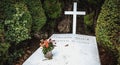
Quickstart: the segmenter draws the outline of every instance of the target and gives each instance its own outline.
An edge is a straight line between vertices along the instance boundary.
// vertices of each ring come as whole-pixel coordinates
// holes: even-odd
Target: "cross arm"
[[[85,15],[87,13],[84,11],[80,11],[75,13],[78,15]]]
[[[64,14],[71,15],[73,15],[73,11],[65,11]]]

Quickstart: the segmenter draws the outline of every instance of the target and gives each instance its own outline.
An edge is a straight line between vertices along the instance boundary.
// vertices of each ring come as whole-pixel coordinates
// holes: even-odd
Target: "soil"
[[[100,57],[101,65],[117,65],[117,59],[116,61],[117,57],[114,57],[116,56],[112,53],[110,53],[103,48],[102,46],[98,46],[99,53]]]
[[[26,60],[39,48],[39,40],[37,39],[31,39],[28,44],[30,44],[26,46],[24,51],[25,53],[23,56],[18,59],[15,63],[15,65],[22,65],[25,61]]]
[[[26,46],[25,54],[15,62],[15,65],[22,65],[26,59],[30,57],[32,53],[33,54],[37,49],[38,47],[39,49],[39,41],[37,40],[38,41],[34,40],[31,40],[31,44],[27,47]],[[102,46],[98,46],[99,53],[100,57],[101,65],[117,65],[116,62],[116,60],[114,56],[106,51],[105,50]]]

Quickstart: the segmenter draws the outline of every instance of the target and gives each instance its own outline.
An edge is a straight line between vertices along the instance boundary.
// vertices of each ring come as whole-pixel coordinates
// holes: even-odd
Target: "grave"
[[[89,36],[76,34],[72,35],[74,34],[53,34],[50,38],[56,41],[56,46],[54,50],[52,51],[53,55],[53,59],[49,60],[43,60],[45,59],[41,48],[39,48],[22,64],[25,65],[100,65],[100,63],[98,51],[96,42],[96,38],[93,36]],[[67,47],[64,45],[68,45]]]
[[[74,28],[73,29],[73,34],[54,34],[50,37],[53,41],[54,39],[56,43],[56,47],[55,47],[52,52],[53,54],[53,59],[49,60],[44,60],[45,58],[42,52],[42,50],[43,49],[39,48],[22,64],[25,65],[101,65],[100,63],[98,51],[96,40],[96,37],[95,36],[91,36],[76,34],[76,23],[75,24],[74,22],[76,22],[76,21],[75,17],[76,19],[77,14],[82,15],[80,14],[84,15],[86,13],[84,12],[77,12],[77,4],[75,1],[74,6],[75,9],[74,10],[73,8],[74,12],[70,11],[65,11],[65,14],[73,14],[73,23]],[[74,14],[75,12],[75,16]]]

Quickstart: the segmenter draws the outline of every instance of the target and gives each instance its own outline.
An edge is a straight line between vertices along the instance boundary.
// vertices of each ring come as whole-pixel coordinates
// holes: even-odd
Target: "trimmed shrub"
[[[3,64],[7,61],[5,60],[8,60],[9,56],[8,55],[8,50],[10,46],[10,44],[8,43],[0,43],[0,65],[5,65]]]
[[[45,0],[44,4],[44,8],[47,16],[50,18],[54,19],[59,17],[61,13],[61,8],[62,10],[61,3],[57,0]]]
[[[62,10],[61,2],[57,0],[45,0],[43,4],[44,9],[47,17],[48,18],[47,23],[46,27],[47,26],[46,28],[51,29],[49,32],[51,34],[52,34],[54,33],[55,25],[56,27],[55,23],[56,25],[56,20],[54,19],[58,19],[57,18],[61,16],[59,15],[63,12],[61,12]]]
[[[38,33],[39,33],[40,29],[43,27],[46,22],[46,17],[44,11],[42,7],[41,1],[39,0],[31,0],[33,1],[26,0],[26,4],[28,5],[28,8],[32,16],[32,33],[35,33],[33,34]]]
[[[102,7],[102,9],[97,21],[96,32],[97,40],[99,44],[100,42],[100,46],[101,45],[107,49],[111,51],[113,51],[113,52],[118,54],[119,53],[115,52],[115,50],[119,51],[116,49],[120,47],[120,43],[119,45],[120,41],[120,23],[119,25],[120,21],[120,13],[118,9],[119,9],[119,0],[105,0],[105,2]]]
[[[2,20],[0,23],[0,43],[3,42],[4,42],[4,26]]]
[[[86,32],[86,33],[90,33],[93,29],[94,31],[94,25],[93,27],[94,23],[94,19],[93,21],[94,17],[94,12],[93,12],[85,16],[84,17],[84,21]]]
[[[29,34],[31,29],[31,15],[30,15],[28,10],[27,9],[26,5],[23,3],[15,3],[17,4],[12,4],[9,6],[10,7],[6,9],[6,15],[8,15],[4,23],[4,24],[6,28],[5,33],[6,31],[5,36],[5,38],[8,42],[13,43],[13,42],[18,43],[22,41],[30,38]]]

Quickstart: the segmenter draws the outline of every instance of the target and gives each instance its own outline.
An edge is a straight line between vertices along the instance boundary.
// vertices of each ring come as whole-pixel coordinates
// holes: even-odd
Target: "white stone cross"
[[[72,33],[75,34],[76,34],[76,21],[77,15],[85,15],[86,14],[85,11],[77,11],[77,2],[74,2],[73,11],[65,11],[65,14],[69,15],[73,15],[73,29]]]

